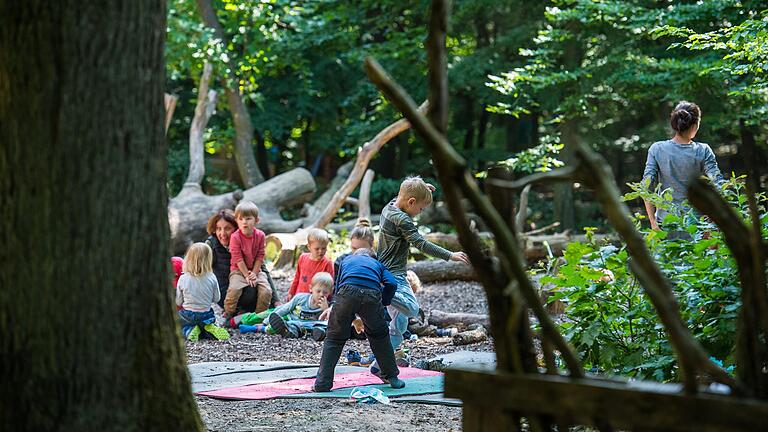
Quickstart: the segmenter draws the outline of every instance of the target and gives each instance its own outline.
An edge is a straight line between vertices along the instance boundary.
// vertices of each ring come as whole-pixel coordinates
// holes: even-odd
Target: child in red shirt
[[[294,295],[301,293],[311,293],[311,281],[314,275],[319,272],[326,272],[334,276],[334,267],[332,261],[325,256],[329,240],[328,233],[322,229],[314,228],[309,230],[307,238],[309,253],[303,253],[298,260],[297,269],[292,283],[288,292],[287,301],[291,300]]]
[[[255,227],[259,220],[259,211],[257,206],[249,201],[243,201],[235,208],[235,216],[239,229],[230,236],[229,250],[231,254],[229,285],[224,303],[225,316],[231,317],[237,314],[237,305],[244,288],[250,286],[257,289],[257,304],[255,312],[262,312],[268,308],[272,297],[272,292],[265,274],[260,271],[265,255],[265,233]]]

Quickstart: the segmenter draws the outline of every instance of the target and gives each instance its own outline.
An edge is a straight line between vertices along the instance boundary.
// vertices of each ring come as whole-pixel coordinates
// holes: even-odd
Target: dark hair
[[[367,256],[375,259],[376,257],[376,253],[372,249],[364,248],[360,248],[353,252],[352,255],[357,256]]]
[[[207,225],[207,231],[209,235],[214,235],[216,231],[216,224],[222,219],[231,224],[236,230],[238,226],[235,218],[234,213],[231,209],[222,209],[209,219]]]
[[[701,111],[698,105],[694,103],[685,101],[680,101],[670,115],[670,124],[673,130],[678,133],[682,133],[689,130],[693,126],[698,123],[701,117]]]

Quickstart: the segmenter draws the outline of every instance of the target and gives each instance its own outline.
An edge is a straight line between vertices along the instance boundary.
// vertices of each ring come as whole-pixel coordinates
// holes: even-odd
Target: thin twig
[[[572,182],[574,174],[576,173],[576,167],[569,165],[564,167],[558,168],[545,172],[532,174],[517,180],[512,181],[508,180],[493,178],[486,179],[486,183],[496,187],[514,190],[520,190],[530,184],[539,183],[568,182]]]

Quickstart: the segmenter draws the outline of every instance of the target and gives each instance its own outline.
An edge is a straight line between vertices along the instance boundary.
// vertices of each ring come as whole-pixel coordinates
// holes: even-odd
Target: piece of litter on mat
[[[390,400],[380,389],[371,387],[355,387],[352,391],[350,395],[351,398],[361,403],[368,403],[379,402],[385,404],[390,404]]]

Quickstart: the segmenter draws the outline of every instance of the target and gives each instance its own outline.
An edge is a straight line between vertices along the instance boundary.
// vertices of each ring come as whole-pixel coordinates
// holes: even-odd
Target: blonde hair
[[[212,249],[205,243],[197,242],[199,243],[193,243],[187,250],[182,269],[183,273],[188,273],[194,276],[198,277],[204,274],[212,272]]]
[[[375,240],[374,233],[371,227],[371,221],[367,218],[359,218],[356,225],[353,229],[350,234],[350,239],[360,239],[368,242],[372,247]]]
[[[252,216],[258,219],[259,215],[259,210],[255,203],[248,201],[242,201],[235,207],[235,217],[238,218],[242,216]]]
[[[307,242],[308,244],[312,242],[318,242],[322,244],[327,245],[330,241],[328,233],[324,230],[319,228],[313,228],[308,231],[307,238]]]
[[[333,279],[329,272],[318,272],[312,277],[311,282],[311,287],[314,287],[318,285],[325,288],[329,289],[331,292],[333,289]]]
[[[416,199],[416,201],[420,203],[431,204],[433,199],[431,190],[420,176],[411,176],[413,177],[408,177],[401,183],[398,195],[398,197],[408,199],[412,197]]]

